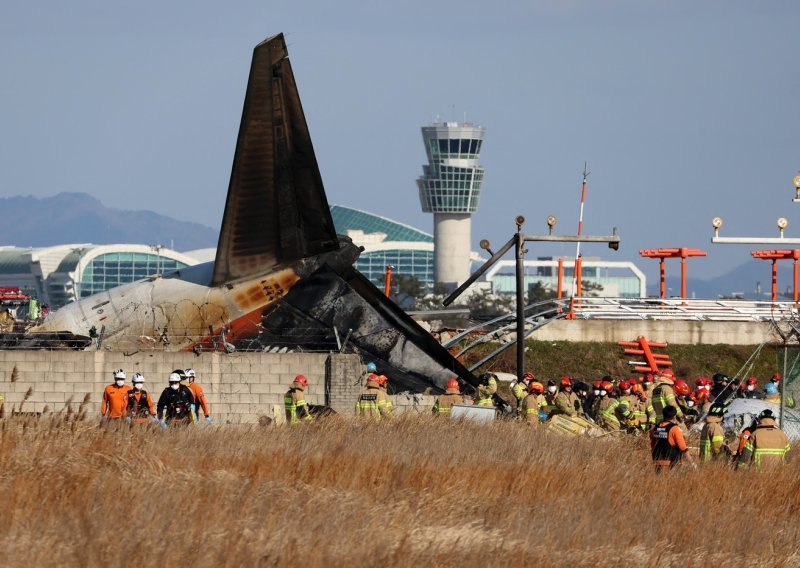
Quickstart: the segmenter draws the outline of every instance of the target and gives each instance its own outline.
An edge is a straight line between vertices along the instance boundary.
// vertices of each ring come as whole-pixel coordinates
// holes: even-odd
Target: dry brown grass
[[[318,566],[453,565],[605,565],[622,563],[640,566],[798,565],[800,485],[795,461],[774,476],[711,467],[657,476],[652,473],[644,439],[575,439],[529,430],[513,422],[482,426],[413,416],[374,426],[339,418],[295,428],[215,428],[161,432],[100,429],[81,422],[4,423],[0,448],[0,541],[5,565],[130,565],[267,566],[288,564]]]

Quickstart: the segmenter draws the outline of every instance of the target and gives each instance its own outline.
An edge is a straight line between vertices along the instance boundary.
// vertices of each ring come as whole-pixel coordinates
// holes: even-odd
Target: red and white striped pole
[[[573,280],[570,306],[569,319],[574,319],[575,296],[582,294],[582,287],[581,270],[582,266],[580,250],[581,244],[579,240],[576,249],[576,254],[575,263],[573,271]],[[577,235],[581,237],[582,231],[584,209],[587,185],[588,172],[586,162],[584,166],[582,185],[580,209]]]

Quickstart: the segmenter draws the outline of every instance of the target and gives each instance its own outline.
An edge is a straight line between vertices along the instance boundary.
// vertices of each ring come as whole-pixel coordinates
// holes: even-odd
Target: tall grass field
[[[218,427],[160,430],[99,427],[88,421],[8,419],[0,430],[0,552],[4,566],[534,566],[800,566],[800,475],[794,458],[779,473],[737,472],[722,464],[656,475],[652,470],[647,442],[643,437],[580,439],[504,421],[486,425],[408,414],[376,425],[338,417],[295,427]]]

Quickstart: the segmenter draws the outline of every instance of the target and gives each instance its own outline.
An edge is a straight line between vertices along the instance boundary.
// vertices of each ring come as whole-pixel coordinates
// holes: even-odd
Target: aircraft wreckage
[[[228,349],[264,333],[306,350],[328,346],[335,329],[347,337],[348,345],[373,361],[404,388],[442,390],[447,380],[455,375],[474,387],[478,380],[433,338],[353,267],[361,251],[346,237],[337,237],[290,62],[283,34],[263,40],[254,50],[215,261],[186,268],[115,288],[87,297],[57,310],[15,342],[19,348],[49,348],[64,346],[81,349],[107,348],[127,352],[165,348],[199,352]],[[88,337],[90,329],[100,331],[96,342]]]

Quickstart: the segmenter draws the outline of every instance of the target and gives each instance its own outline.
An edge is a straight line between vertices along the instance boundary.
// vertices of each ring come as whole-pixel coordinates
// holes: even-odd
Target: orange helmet
[[[450,379],[447,383],[447,389],[451,389],[460,390],[459,384],[457,380],[455,379]]]
[[[529,392],[539,394],[543,393],[544,389],[544,387],[541,382],[536,381],[532,381],[529,386]]]
[[[388,384],[388,379],[385,375],[381,375],[377,377],[377,381],[379,385],[379,386],[384,387]]]
[[[631,385],[631,387],[632,391],[636,393],[644,393],[644,389],[642,385],[637,383],[635,383]]]
[[[605,381],[604,380],[601,384],[601,390],[605,390],[606,392],[610,392],[612,391],[614,386],[611,382]]]
[[[709,396],[709,392],[704,389],[696,389],[692,394],[692,398],[699,402],[704,402],[708,400]]]
[[[689,395],[691,391],[686,381],[680,379],[676,379],[674,383],[674,392],[679,395]]]
[[[523,376],[523,380],[526,379],[534,379],[534,374],[531,372],[526,372]]]
[[[625,391],[630,389],[631,387],[630,383],[626,381],[623,381],[619,383],[619,388],[621,391]]]
[[[595,389],[600,389],[602,386],[603,381],[599,380],[596,380],[593,385]]]
[[[560,383],[562,387],[567,386],[572,386],[572,382],[570,377],[569,376],[565,376],[561,378],[561,383]]]
[[[306,377],[302,375],[298,375],[294,380],[294,382],[299,384],[304,387],[304,388],[308,386],[308,381]]]

